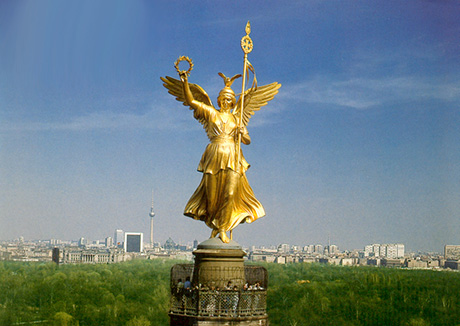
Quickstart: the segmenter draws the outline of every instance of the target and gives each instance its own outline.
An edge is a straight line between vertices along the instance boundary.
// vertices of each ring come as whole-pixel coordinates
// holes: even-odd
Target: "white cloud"
[[[448,101],[460,101],[460,83],[458,84],[443,82],[438,82],[431,80],[418,79],[414,77],[389,77],[376,79],[368,78],[353,78],[341,80],[328,77],[320,76],[303,82],[296,85],[286,86],[281,95],[284,99],[300,101],[308,103],[317,103],[330,104],[357,109],[366,109],[391,102],[406,101],[416,101],[426,99],[434,99]]]
[[[143,113],[128,112],[96,111],[84,115],[71,117],[66,121],[59,121],[49,122],[37,121],[19,122],[15,123],[7,122],[0,123],[0,130],[5,132],[14,131],[82,131],[100,129],[156,129],[183,128],[183,120],[185,120],[187,115],[187,109],[183,118],[173,112],[173,108],[156,107]]]

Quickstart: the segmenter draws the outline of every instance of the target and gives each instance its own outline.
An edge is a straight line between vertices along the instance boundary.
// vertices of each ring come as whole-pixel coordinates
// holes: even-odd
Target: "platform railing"
[[[244,317],[266,315],[266,299],[267,295],[266,290],[210,290],[195,289],[193,290],[182,290],[171,294],[170,314],[196,316],[219,317]]]

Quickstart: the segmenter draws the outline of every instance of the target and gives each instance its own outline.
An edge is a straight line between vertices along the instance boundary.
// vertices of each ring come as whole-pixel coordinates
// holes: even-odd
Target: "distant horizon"
[[[190,110],[168,94],[159,77],[178,77],[173,63],[184,54],[195,63],[188,80],[205,88],[214,104],[223,84],[218,72],[229,76],[243,72],[243,53],[239,44],[249,19],[254,47],[248,58],[256,72],[259,86],[275,82],[283,84],[275,98],[255,113],[248,126],[252,144],[243,147],[244,156],[251,166],[246,175],[255,195],[264,207],[267,216],[235,228],[233,238],[241,244],[292,243],[324,243],[329,239],[345,248],[361,248],[370,243],[404,243],[407,248],[438,252],[445,244],[458,243],[460,228],[460,2],[440,1],[301,1],[286,3],[277,1],[219,2],[76,1],[0,1],[0,220],[0,239],[24,237],[29,238],[105,238],[106,230],[149,230],[149,210],[154,192],[154,238],[162,239],[166,233],[179,242],[208,239],[212,231],[202,222],[183,216],[184,207],[202,178],[196,167],[209,140]],[[241,78],[232,87],[239,94]]]
[[[423,250],[411,249],[408,251],[406,246],[404,242],[393,243],[383,242],[377,243],[375,242],[366,244],[361,248],[342,248],[339,243],[331,243],[330,245],[334,245],[338,247],[339,251],[347,251],[364,250],[366,246],[378,244],[379,245],[400,244],[404,245],[406,252],[419,253],[432,253],[443,254],[443,250],[439,251],[431,250]],[[280,245],[287,244],[292,247],[293,246],[297,246],[303,248],[310,245],[320,245],[326,247],[329,245],[325,244],[318,242],[313,243],[297,244],[286,242],[282,242],[277,244],[256,245],[246,244],[242,246],[249,248],[253,246],[257,248],[268,247],[279,247]],[[83,236],[76,239],[63,239],[59,238],[39,239],[28,239],[24,238],[24,241],[37,242],[43,241],[44,242],[55,240],[67,242],[76,242],[78,243],[81,238],[83,238],[89,241],[105,241],[105,239],[109,237],[114,238],[110,236],[104,238],[96,239],[86,238]],[[172,236],[168,236],[166,240],[153,242],[162,245],[170,238],[178,245],[193,245],[193,242],[196,240],[200,243],[206,240],[200,241],[196,239],[185,243],[181,242],[177,242]],[[0,242],[10,242],[19,241],[21,237],[14,239],[4,239],[0,240]],[[146,244],[150,244],[150,242],[144,240],[143,243]],[[456,245],[454,244],[445,244],[443,247],[450,245]],[[125,231],[128,232],[139,232],[141,231]],[[143,233],[145,237],[145,232],[141,232]],[[124,230],[121,231],[125,232]]]

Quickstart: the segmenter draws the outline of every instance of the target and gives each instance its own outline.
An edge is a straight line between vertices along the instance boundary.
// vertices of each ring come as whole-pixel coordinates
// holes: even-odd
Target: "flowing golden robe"
[[[236,143],[238,126],[234,114],[225,114],[208,105],[201,103],[194,111],[194,117],[203,124],[210,141],[199,163],[198,170],[204,174],[198,187],[186,205],[184,215],[203,221],[212,229],[226,232],[232,230],[241,223],[245,222],[250,223],[265,215],[264,208],[256,198],[247,180],[245,173],[250,166],[244,158],[240,150],[241,169],[237,161],[237,148]]]

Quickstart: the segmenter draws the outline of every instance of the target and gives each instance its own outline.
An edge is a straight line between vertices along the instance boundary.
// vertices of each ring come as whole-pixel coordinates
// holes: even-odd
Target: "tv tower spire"
[[[153,194],[153,189],[152,192],[152,202],[151,209],[149,214],[150,218],[150,244],[152,249],[153,247],[153,222],[154,224],[153,217],[155,216],[153,204],[153,199],[154,201]]]

